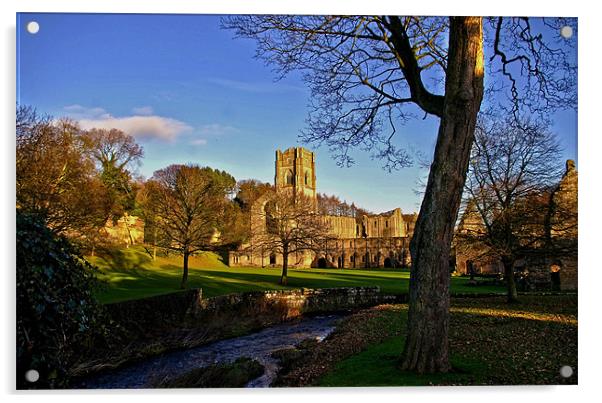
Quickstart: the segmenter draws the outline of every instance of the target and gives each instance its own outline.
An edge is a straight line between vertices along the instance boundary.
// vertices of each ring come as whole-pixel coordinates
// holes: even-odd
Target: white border
[[[600,156],[599,101],[602,92],[600,75],[600,43],[602,22],[593,7],[574,1],[556,1],[529,2],[524,0],[506,0],[502,2],[433,0],[409,2],[400,1],[310,0],[287,2],[280,0],[245,0],[209,2],[193,2],[189,0],[156,0],[136,1],[114,0],[87,0],[78,2],[66,0],[4,0],[0,2],[3,39],[1,87],[5,89],[1,108],[3,127],[2,146],[3,180],[2,207],[3,215],[0,245],[5,264],[1,268],[5,325],[0,333],[3,360],[0,372],[1,391],[8,395],[9,400],[32,400],[42,398],[51,402],[79,401],[83,399],[92,401],[123,400],[141,397],[149,402],[164,401],[169,394],[179,400],[210,400],[278,402],[305,402],[309,400],[374,401],[412,401],[417,399],[431,401],[498,401],[506,403],[511,400],[524,398],[538,400],[567,402],[579,398],[593,399],[602,383],[598,378],[600,362],[600,304],[597,299],[600,294],[602,276],[593,252],[600,227],[597,186],[600,182],[598,172]],[[579,387],[501,387],[413,388],[300,389],[211,391],[203,390],[179,391],[130,391],[29,393],[14,393],[15,326],[14,255],[14,149],[15,63],[15,15],[16,11],[25,12],[114,12],[137,13],[194,13],[217,14],[227,13],[372,14],[462,15],[559,15],[579,17],[579,122],[580,224]]]

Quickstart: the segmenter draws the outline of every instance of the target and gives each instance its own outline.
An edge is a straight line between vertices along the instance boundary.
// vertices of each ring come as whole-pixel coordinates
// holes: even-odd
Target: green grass
[[[384,293],[397,294],[408,292],[409,283],[409,270],[394,269],[289,269],[287,288],[278,284],[281,272],[280,268],[262,268],[230,267],[225,264],[220,256],[210,252],[206,252],[190,258],[188,288],[202,288],[204,297],[210,297],[239,292],[299,288],[319,288],[365,286],[379,286]],[[150,255],[141,246],[132,248],[116,250],[103,257],[88,257],[89,261],[100,269],[98,277],[106,283],[106,287],[96,294],[102,303],[108,303],[169,293],[178,291],[182,272],[182,256],[157,257],[154,262]],[[494,286],[469,286],[467,278],[452,277],[451,282],[452,292],[475,292],[484,293],[504,291],[502,287]]]
[[[384,306],[358,313],[339,326],[332,338],[324,341],[321,354],[317,354],[304,366],[297,369],[298,373],[311,373],[313,369],[326,367],[326,371],[313,383],[320,386],[406,386],[433,385],[485,385],[558,384],[577,384],[577,296],[531,296],[523,295],[517,304],[507,304],[503,297],[475,298],[457,298],[452,300],[449,337],[452,371],[446,374],[420,375],[399,370],[400,356],[404,346],[407,305],[396,305]],[[570,365],[575,372],[571,378],[561,378],[559,371],[563,365]],[[343,350],[354,351],[352,346],[358,343],[366,343],[358,352],[346,355]],[[339,345],[338,358],[330,359],[332,349]],[[378,335],[384,335],[380,341]]]
[[[390,339],[383,343],[372,346],[361,353],[353,356],[339,363],[334,370],[320,379],[318,386],[334,386],[339,387],[362,386],[417,386],[442,384],[455,385],[481,383],[481,378],[486,369],[485,365],[475,360],[469,360],[463,357],[456,357],[452,356],[451,361],[454,371],[443,374],[431,374],[421,375],[411,372],[399,371],[400,353],[403,349],[405,336],[398,336]]]

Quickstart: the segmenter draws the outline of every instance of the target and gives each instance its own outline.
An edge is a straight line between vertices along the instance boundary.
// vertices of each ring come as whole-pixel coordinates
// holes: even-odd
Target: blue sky
[[[233,32],[219,29],[219,16],[170,15],[26,14],[17,15],[17,101],[57,117],[66,116],[79,120],[83,127],[117,127],[135,136],[146,152],[139,174],[150,177],[153,171],[174,163],[195,163],[225,170],[238,179],[254,178],[273,183],[275,150],[300,145],[297,136],[305,124],[309,93],[299,75],[293,74],[275,83],[272,69],[254,58],[255,45],[252,41],[233,38]],[[356,164],[350,168],[339,168],[331,158],[327,149],[305,145],[316,152],[318,192],[333,194],[376,212],[401,207],[404,212],[418,211],[420,200],[418,180],[427,173],[417,166],[390,173],[381,169],[381,163],[370,159],[368,154],[359,150],[354,153]],[[398,143],[430,157],[433,151],[438,122],[435,118],[413,120],[401,128]],[[564,149],[564,157],[577,159],[577,125],[575,112],[561,112],[555,116],[555,130]],[[27,33],[25,26],[31,20],[38,21],[41,30],[35,35]]]

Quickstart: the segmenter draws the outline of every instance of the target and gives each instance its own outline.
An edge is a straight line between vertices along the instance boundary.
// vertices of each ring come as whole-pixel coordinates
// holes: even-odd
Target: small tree
[[[107,189],[113,202],[113,216],[119,218],[125,213],[131,212],[135,207],[135,189],[133,189],[132,170],[139,164],[143,154],[143,148],[136,143],[134,138],[119,130],[91,129],[83,134],[83,141],[88,151],[97,165],[100,172],[100,177]]]
[[[330,232],[330,226],[326,218],[317,212],[314,200],[302,194],[294,195],[288,192],[275,192],[263,210],[261,219],[265,221],[265,230],[253,236],[251,243],[247,248],[248,252],[265,251],[281,254],[283,260],[280,284],[287,285],[288,268],[290,255],[299,252],[311,251],[318,252],[322,250],[327,241],[334,239]]]
[[[183,253],[183,274],[180,288],[186,288],[188,276],[188,263],[190,255],[196,252],[217,246],[220,242],[220,231],[227,226],[229,218],[227,214],[228,208],[231,202],[228,198],[234,188],[236,182],[233,177],[224,171],[214,170],[208,167],[202,168],[196,165],[171,165],[166,168],[156,171],[151,179],[146,184],[149,200],[146,206],[147,214],[155,217],[154,223],[168,242],[164,247]]]
[[[477,126],[469,170],[465,186],[466,212],[475,222],[456,236],[460,246],[480,245],[481,256],[487,256],[499,259],[502,263],[507,284],[507,298],[509,303],[517,300],[517,293],[514,275],[514,266],[517,260],[529,252],[544,245],[546,213],[549,208],[549,190],[551,185],[559,179],[561,170],[560,149],[555,137],[548,129],[546,124],[530,121],[518,123],[513,119],[502,121],[482,118]]]

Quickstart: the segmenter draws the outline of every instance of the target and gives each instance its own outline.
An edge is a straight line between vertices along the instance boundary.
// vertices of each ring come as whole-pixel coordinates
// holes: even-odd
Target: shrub
[[[101,307],[93,297],[92,292],[98,283],[94,275],[94,268],[84,260],[66,238],[55,235],[44,224],[42,220],[17,212],[17,389],[44,388],[60,388],[68,386],[68,369],[78,355],[94,343],[94,336],[103,331]],[[36,383],[30,383],[25,380],[25,372],[31,369],[36,370],[41,375]]]

